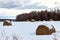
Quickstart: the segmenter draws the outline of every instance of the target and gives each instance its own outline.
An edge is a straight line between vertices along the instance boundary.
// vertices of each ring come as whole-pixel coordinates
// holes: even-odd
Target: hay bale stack
[[[12,24],[10,21],[6,20],[3,22],[3,26],[11,26]]]
[[[49,35],[55,32],[56,32],[54,26],[52,25],[51,24],[49,29],[49,26],[45,25],[42,24],[41,26],[40,24],[36,30],[36,35]]]

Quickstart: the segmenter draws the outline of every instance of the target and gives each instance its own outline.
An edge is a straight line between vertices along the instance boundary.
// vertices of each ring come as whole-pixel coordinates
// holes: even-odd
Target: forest
[[[57,10],[51,11],[44,10],[43,12],[43,10],[39,11],[32,11],[28,13],[23,13],[16,16],[16,21],[45,21],[43,20],[48,21],[60,21],[60,10],[58,8]]]

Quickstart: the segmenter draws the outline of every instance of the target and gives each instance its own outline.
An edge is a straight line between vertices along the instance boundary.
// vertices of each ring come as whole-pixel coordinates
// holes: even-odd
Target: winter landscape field
[[[60,0],[0,0],[0,40],[60,40]],[[49,24],[47,26],[40,28],[43,29],[43,31],[42,33],[40,34],[43,34],[43,35],[37,35],[36,36],[36,31],[39,25],[43,25],[41,24]],[[47,34],[47,31],[48,31],[48,34],[52,32],[52,34],[50,35],[45,35],[44,34],[44,32]],[[53,30],[50,30],[51,26],[50,28],[51,24],[54,28],[51,29]],[[40,30],[38,31],[41,32],[42,30]],[[46,30],[44,29],[49,29],[47,30]],[[7,22],[5,21],[8,20]],[[55,31],[54,29],[55,27]],[[9,21],[11,22],[8,22]]]
[[[25,22],[12,22],[12,26],[3,26],[3,22],[0,22],[0,40],[60,40],[60,21],[40,21],[36,22],[38,21],[34,22],[30,22],[29,21]],[[39,25],[44,23],[46,23],[54,25],[55,29],[56,29],[56,33],[54,33],[50,35],[36,35],[36,30],[38,26]]]

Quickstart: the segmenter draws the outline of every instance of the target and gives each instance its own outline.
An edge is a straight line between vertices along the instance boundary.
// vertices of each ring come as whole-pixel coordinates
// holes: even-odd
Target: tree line
[[[56,21],[60,21],[60,10],[50,11],[44,10],[46,11],[32,11],[28,13],[25,13],[17,15],[16,20],[17,21],[28,21],[26,20],[30,21],[34,21],[32,20],[37,21],[44,21],[42,20],[49,21],[51,20]]]

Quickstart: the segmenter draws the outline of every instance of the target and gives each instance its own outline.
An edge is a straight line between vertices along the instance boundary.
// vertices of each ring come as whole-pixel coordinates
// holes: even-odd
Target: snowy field
[[[26,21],[28,22],[12,22],[12,26],[3,26],[3,22],[0,22],[0,40],[60,40],[60,21],[42,21],[36,22],[32,22]],[[50,35],[35,35],[36,30],[39,25],[44,23],[45,23],[46,23],[54,25],[55,29],[56,29],[56,33],[54,33]]]

